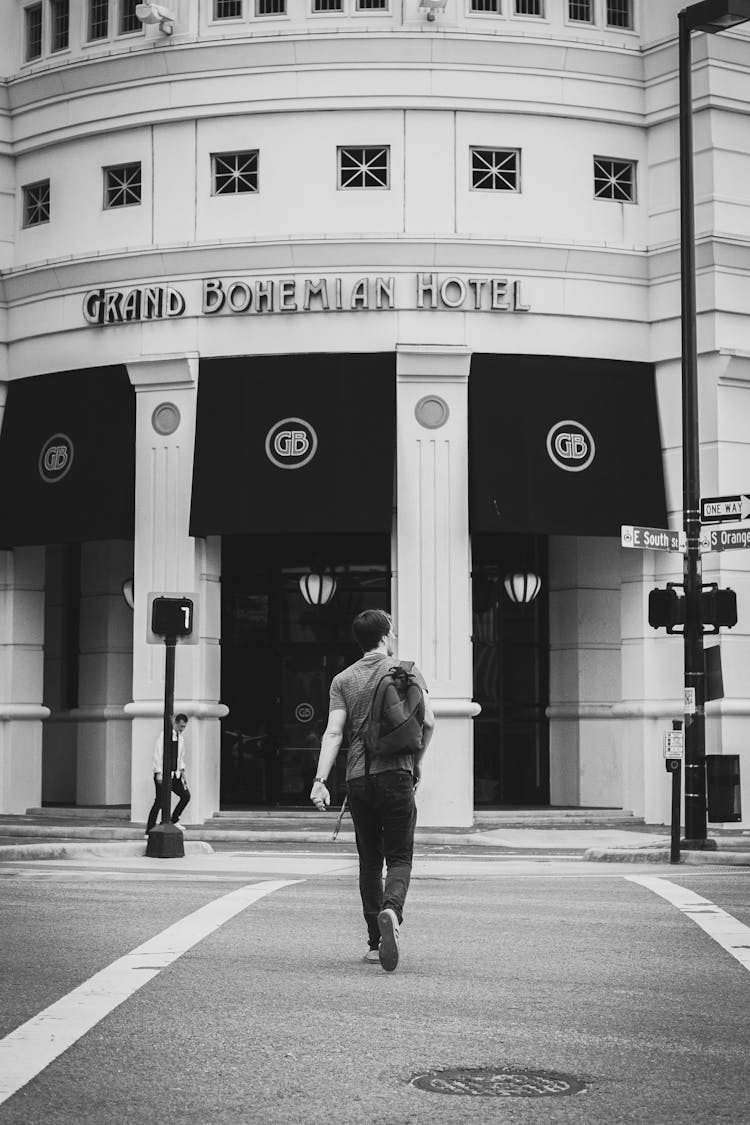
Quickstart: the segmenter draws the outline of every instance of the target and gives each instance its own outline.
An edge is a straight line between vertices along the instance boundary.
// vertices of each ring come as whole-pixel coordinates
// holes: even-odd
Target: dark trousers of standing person
[[[377,919],[382,909],[390,907],[395,911],[399,924],[403,921],[403,910],[411,875],[415,827],[417,815],[412,774],[404,770],[394,770],[350,780],[347,785],[350,810],[354,826],[359,860],[359,886],[370,949],[377,949],[381,937]],[[383,862],[386,866],[385,884],[383,878]]]
[[[182,777],[172,774],[171,779],[171,792],[179,796],[178,803],[171,815],[171,822],[176,824],[190,800],[190,793]],[[154,775],[155,793],[155,799],[148,816],[146,832],[150,832],[154,828],[161,805],[162,797],[161,783],[156,780]]]

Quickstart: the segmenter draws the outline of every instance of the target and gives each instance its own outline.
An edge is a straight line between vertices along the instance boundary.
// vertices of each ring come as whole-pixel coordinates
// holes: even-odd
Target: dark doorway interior
[[[390,608],[390,538],[382,535],[269,536],[224,536],[222,547],[222,700],[230,709],[222,724],[221,779],[221,808],[307,807],[327,717],[329,684],[336,673],[361,655],[351,636],[351,621],[363,608]],[[337,590],[326,605],[308,605],[299,586],[305,575],[323,570],[334,574]],[[329,781],[334,802],[343,797],[344,760],[343,752]]]
[[[542,535],[474,534],[472,544],[474,698],[483,706],[474,726],[474,783],[475,807],[549,805],[549,735],[546,711],[549,695],[548,671],[549,657],[547,538]],[[514,572],[530,572],[541,578],[541,593],[529,604],[514,604],[504,589],[504,577]]]

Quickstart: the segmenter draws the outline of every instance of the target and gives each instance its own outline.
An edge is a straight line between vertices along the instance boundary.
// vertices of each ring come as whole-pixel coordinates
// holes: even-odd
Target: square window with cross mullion
[[[91,42],[107,38],[109,34],[109,0],[88,0],[88,16],[87,41]]]
[[[593,0],[568,0],[568,18],[571,22],[594,23]]]
[[[118,33],[122,35],[142,31],[143,26],[136,13],[136,9],[138,0],[119,0],[119,16]]]
[[[141,163],[137,162],[128,164],[108,167],[103,169],[104,179],[104,209],[112,209],[141,204],[142,197],[142,186]]]
[[[70,7],[69,0],[50,0],[50,27],[49,31],[50,39],[50,51],[53,53],[67,49],[69,45]]]
[[[633,22],[633,0],[606,0],[606,26],[632,30],[634,25]]]
[[[214,20],[234,19],[242,18],[243,12],[242,0],[214,0],[213,5],[213,16]]]
[[[389,185],[389,146],[378,147],[339,147],[338,152],[338,188],[343,189],[359,189],[366,188],[387,189]]]
[[[634,203],[636,199],[636,167],[635,162],[608,158],[594,157],[594,198],[599,199]]]
[[[475,190],[520,192],[520,151],[516,149],[512,150],[502,150],[479,148],[471,148],[471,187]]]
[[[22,187],[23,207],[23,227],[30,227],[50,222],[50,180],[43,180]]]
[[[25,60],[30,61],[40,58],[42,54],[42,23],[43,19],[42,4],[38,3],[26,8],[24,12],[25,28]]]
[[[259,154],[258,150],[233,153],[212,154],[213,195],[257,193],[259,189]]]

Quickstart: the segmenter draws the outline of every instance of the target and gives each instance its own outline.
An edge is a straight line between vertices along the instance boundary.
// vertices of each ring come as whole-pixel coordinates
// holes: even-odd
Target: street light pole
[[[683,525],[687,544],[684,556],[685,621],[684,630],[685,744],[685,837],[683,847],[707,848],[706,778],[705,773],[705,672],[701,597],[702,575],[700,548],[700,465],[698,385],[692,105],[692,67],[691,32],[697,30],[713,34],[750,20],[750,0],[703,0],[679,12],[679,100],[681,243],[682,408]]]

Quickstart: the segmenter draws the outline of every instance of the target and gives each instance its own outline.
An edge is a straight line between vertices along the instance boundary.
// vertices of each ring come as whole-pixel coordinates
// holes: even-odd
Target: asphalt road
[[[0,1125],[139,1125],[160,1118],[186,1125],[332,1125],[438,1125],[469,1122],[673,1125],[748,1125],[750,972],[687,915],[630,876],[646,875],[698,893],[746,927],[750,946],[750,870],[678,869],[442,854],[420,857],[410,893],[399,968],[393,975],[361,962],[364,946],[353,856],[341,851],[313,854],[245,850],[173,861],[99,860],[0,865],[0,1037],[7,1036],[108,966],[180,920],[258,882],[294,880],[247,905],[160,970],[145,964],[152,976],[0,1105]],[[449,1067],[528,1070],[570,1076],[585,1086],[581,1093],[536,1097],[489,1097],[422,1091],[409,1083],[421,1071]],[[31,1037],[24,1057],[42,1064],[43,1044]]]

